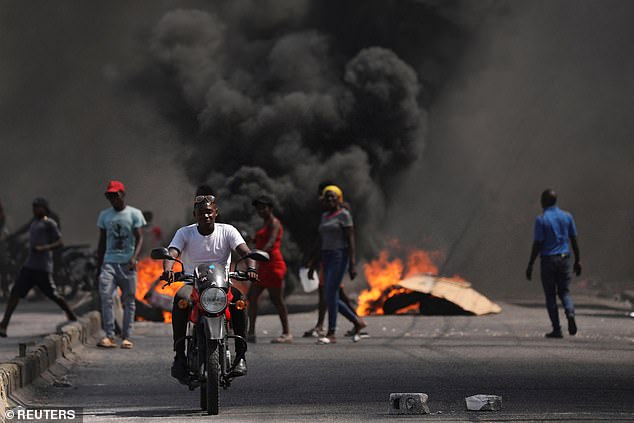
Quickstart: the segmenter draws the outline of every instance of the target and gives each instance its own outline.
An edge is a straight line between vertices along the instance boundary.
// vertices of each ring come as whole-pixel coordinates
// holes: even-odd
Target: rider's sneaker
[[[247,367],[246,360],[243,358],[237,358],[234,362],[232,370],[230,374],[230,377],[238,377],[243,376],[247,374]]]
[[[187,366],[185,357],[179,356],[177,355],[174,359],[171,369],[171,376],[177,379],[182,384],[188,384]]]

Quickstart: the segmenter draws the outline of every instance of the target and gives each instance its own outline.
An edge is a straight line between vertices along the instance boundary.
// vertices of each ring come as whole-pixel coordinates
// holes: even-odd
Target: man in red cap
[[[132,322],[134,321],[135,307],[135,296],[137,280],[136,266],[143,242],[142,228],[146,223],[141,210],[125,204],[125,188],[122,182],[115,180],[111,180],[106,190],[105,195],[112,207],[101,211],[98,218],[97,225],[100,231],[98,251],[99,287],[102,311],[102,325],[105,335],[97,345],[104,348],[113,348],[117,346],[114,340],[114,309],[113,300],[117,287],[122,290],[122,302],[124,311],[121,348],[129,349],[134,346],[130,339]]]

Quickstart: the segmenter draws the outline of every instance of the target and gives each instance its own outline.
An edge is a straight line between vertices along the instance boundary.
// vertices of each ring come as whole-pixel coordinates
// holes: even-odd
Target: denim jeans
[[[324,280],[325,294],[328,310],[328,331],[333,334],[336,330],[337,316],[337,312],[341,312],[345,317],[352,321],[357,321],[357,317],[353,310],[343,301],[339,298],[339,289],[347,268],[349,255],[347,249],[340,249],[336,250],[322,250],[321,255],[324,272]]]
[[[117,288],[121,288],[122,294],[122,303],[124,311],[122,329],[122,339],[128,339],[131,334],[131,327],[134,320],[135,312],[135,297],[137,281],[137,275],[136,270],[130,270],[130,263],[103,263],[99,276],[99,291],[101,300],[102,316],[102,326],[107,337],[114,338],[115,325],[113,299]]]
[[[551,256],[542,256],[540,269],[541,273],[541,279],[546,301],[546,307],[554,330],[561,330],[557,300],[557,295],[560,299],[565,311],[566,316],[574,316],[575,310],[570,291],[571,275],[570,256],[555,255]]]

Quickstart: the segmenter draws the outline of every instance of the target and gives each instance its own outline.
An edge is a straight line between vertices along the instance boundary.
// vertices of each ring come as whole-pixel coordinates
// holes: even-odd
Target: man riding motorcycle
[[[175,258],[181,257],[185,272],[192,272],[197,265],[212,263],[228,272],[231,259],[231,251],[235,250],[242,258],[251,251],[237,229],[229,224],[214,223],[219,213],[214,197],[211,193],[198,191],[194,202],[194,213],[197,223],[179,228],[168,248],[169,254]],[[175,356],[170,375],[187,385],[187,362],[185,354],[185,344],[186,328],[190,309],[188,301],[193,289],[191,285],[185,285],[179,289],[174,298],[172,312],[172,324]],[[237,342],[235,348],[235,357],[231,377],[244,376],[247,371],[245,355],[247,346],[243,343]],[[235,306],[230,306],[231,317],[235,334],[246,338],[246,327],[247,321],[246,310],[238,310]],[[163,278],[168,281],[173,281],[172,260],[163,260]],[[254,261],[247,257],[246,262],[248,268],[247,273],[250,280],[257,281],[258,277]],[[244,299],[242,294],[236,287],[231,287],[234,299]]]

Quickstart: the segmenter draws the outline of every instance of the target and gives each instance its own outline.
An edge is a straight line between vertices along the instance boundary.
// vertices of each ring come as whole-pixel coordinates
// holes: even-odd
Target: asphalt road
[[[520,304],[502,303],[503,313],[494,316],[474,317],[377,316],[368,318],[370,337],[356,344],[341,335],[335,345],[316,345],[313,339],[298,337],[314,323],[315,313],[292,314],[290,321],[296,339],[293,345],[272,345],[269,340],[280,333],[276,315],[261,316],[258,321],[258,343],[250,345],[248,354],[249,374],[236,380],[230,390],[222,392],[220,416],[206,416],[197,409],[198,391],[191,392],[169,377],[171,357],[171,326],[157,323],[137,323],[134,350],[102,350],[92,346],[84,348],[77,363],[66,377],[70,388],[41,383],[22,393],[20,398],[29,406],[82,407],[84,422],[215,421],[219,422],[452,421],[634,421],[634,320],[625,308],[614,308],[593,300],[577,299],[579,334],[574,337],[553,340],[542,337],[548,329],[546,312],[541,302]],[[388,395],[395,392],[427,392],[432,415],[424,416],[396,416],[388,414]],[[475,394],[495,394],[503,397],[503,410],[499,412],[472,412],[465,409],[464,397]]]

